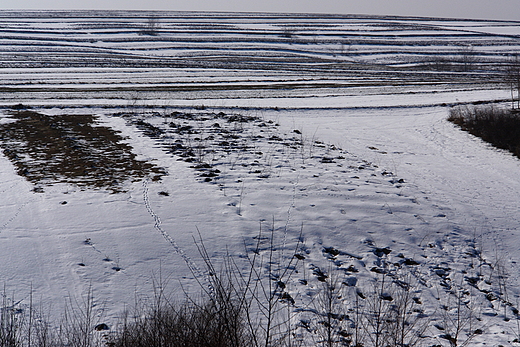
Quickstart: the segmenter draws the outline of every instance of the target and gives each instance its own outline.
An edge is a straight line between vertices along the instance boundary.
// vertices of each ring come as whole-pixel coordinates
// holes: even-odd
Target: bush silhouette
[[[498,148],[508,150],[516,156],[520,158],[520,119],[519,114],[511,110],[488,106],[483,107],[459,107],[451,109],[448,121],[452,122],[457,125],[462,129],[480,138]]]

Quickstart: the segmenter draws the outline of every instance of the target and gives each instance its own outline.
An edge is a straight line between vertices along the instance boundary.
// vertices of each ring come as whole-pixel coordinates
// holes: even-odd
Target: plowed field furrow
[[[335,98],[366,93],[366,88],[379,88],[378,93],[387,94],[397,87],[415,86],[414,93],[445,93],[451,85],[452,91],[502,88],[507,65],[520,50],[520,22],[399,17],[383,17],[255,13],[162,12],[144,11],[0,11],[0,104],[7,108],[17,104],[37,104],[40,100],[48,106],[54,92],[57,104],[69,97],[67,104],[81,106],[105,106],[103,99],[138,100],[163,104],[191,104],[197,99],[201,103],[228,104],[227,100],[250,100],[248,105],[255,106],[255,100],[266,98]],[[298,107],[297,103],[291,102],[272,107]],[[489,100],[497,99],[490,93]]]

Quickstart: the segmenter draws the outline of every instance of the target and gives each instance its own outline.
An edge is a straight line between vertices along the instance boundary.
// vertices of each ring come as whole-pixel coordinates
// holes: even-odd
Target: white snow
[[[243,255],[259,232],[274,227],[277,240],[292,249],[301,231],[308,256],[305,265],[326,268],[330,262],[321,250],[329,246],[364,259],[346,256],[346,263],[370,269],[377,260],[371,247],[391,247],[393,256],[401,253],[420,262],[422,271],[430,273],[436,264],[447,264],[457,271],[465,270],[465,249],[476,242],[489,263],[504,262],[509,272],[510,301],[516,306],[520,293],[517,275],[520,215],[520,161],[508,153],[496,149],[447,122],[448,105],[467,104],[480,101],[509,100],[510,90],[491,85],[449,85],[437,84],[401,86],[362,85],[294,90],[290,86],[308,77],[310,86],[323,80],[292,72],[206,69],[83,69],[62,68],[56,69],[1,68],[2,86],[8,88],[34,81],[12,99],[10,93],[0,97],[2,105],[26,104],[45,114],[96,113],[101,124],[120,131],[137,155],[169,171],[161,181],[141,180],[126,183],[126,192],[114,194],[104,190],[82,189],[69,183],[45,187],[44,193],[34,193],[32,184],[16,174],[14,167],[4,154],[0,156],[0,283],[5,283],[6,291],[27,305],[31,292],[55,316],[62,314],[65,297],[75,301],[92,289],[98,321],[115,324],[123,309],[135,303],[136,298],[151,297],[153,286],[159,277],[167,279],[169,288],[178,296],[199,291],[194,276],[204,277],[203,264],[194,241],[202,238],[213,259]],[[305,144],[295,150],[263,141],[255,145],[260,157],[232,155],[218,163],[221,174],[216,184],[201,181],[189,164],[163,150],[160,141],[149,138],[124,119],[113,115],[120,106],[143,110],[151,123],[165,126],[163,116],[176,107],[187,112],[202,104],[209,110],[256,116],[279,123],[279,130],[269,130],[285,139],[297,137]],[[172,84],[243,86],[243,90],[141,93],[133,106],[127,94],[115,91],[113,97],[103,92],[83,95],[83,90],[105,87],[160,86],[162,82]],[[503,319],[484,316],[482,326],[490,325],[485,335],[474,338],[473,346],[509,343],[515,334]],[[503,34],[518,33],[518,25],[475,27],[465,22],[448,22],[444,27]],[[243,20],[239,27],[250,30],[274,30],[274,24]],[[30,88],[75,87],[73,93],[32,92]],[[256,159],[269,174],[266,179],[251,174],[251,166]],[[424,290],[432,299],[439,295],[435,274]],[[374,27],[368,21],[343,25],[353,31],[364,31]],[[317,292],[316,283],[291,289],[300,294]],[[143,106],[152,104],[158,109],[168,106],[162,114],[154,116]],[[11,121],[8,109],[0,110],[0,125]],[[348,84],[349,78],[329,76],[326,81]],[[331,163],[320,162],[319,158],[329,155],[336,159]],[[370,277],[368,269],[357,276],[360,281]],[[284,82],[288,90],[272,87]],[[264,90],[247,90],[252,86],[264,86]],[[247,130],[260,135],[259,128]],[[63,76],[67,84],[57,84]],[[70,78],[85,82],[77,85]],[[431,25],[445,25],[431,20]]]

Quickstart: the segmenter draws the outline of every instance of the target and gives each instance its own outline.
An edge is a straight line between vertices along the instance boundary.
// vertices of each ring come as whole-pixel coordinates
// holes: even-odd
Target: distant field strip
[[[243,13],[119,11],[82,11],[60,12],[32,11],[0,11],[0,104],[6,106],[19,103],[52,106],[52,93],[57,93],[55,106],[69,93],[70,104],[110,106],[110,99],[127,100],[129,105],[136,101],[162,100],[165,106],[168,100],[255,99],[278,97],[300,98],[310,96],[339,96],[360,93],[352,90],[371,86],[389,87],[414,85],[419,93],[425,85],[444,91],[447,82],[454,91],[469,88],[482,89],[502,82],[503,67],[511,57],[520,51],[520,22],[454,20],[427,18],[387,17]]]

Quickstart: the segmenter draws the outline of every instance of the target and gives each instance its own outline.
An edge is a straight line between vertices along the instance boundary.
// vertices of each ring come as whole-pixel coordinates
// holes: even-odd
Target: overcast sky
[[[160,10],[199,11],[235,11],[248,12],[252,11],[302,13],[300,12],[319,13],[364,14],[425,16],[459,18],[482,19],[507,19],[520,20],[520,0],[514,0],[253,0],[97,0],[0,0],[0,9],[137,9]]]

